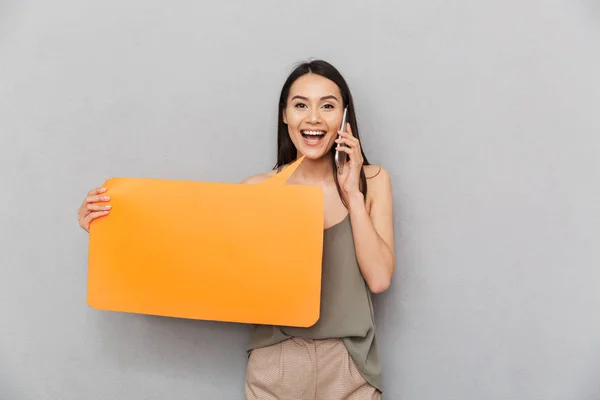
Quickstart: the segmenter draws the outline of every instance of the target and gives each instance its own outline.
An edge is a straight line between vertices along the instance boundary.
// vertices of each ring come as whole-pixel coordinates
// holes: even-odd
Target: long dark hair
[[[334,66],[327,62],[322,60],[312,60],[314,61],[304,62],[296,66],[290,74],[284,84],[281,91],[278,107],[277,152],[277,161],[274,168],[279,168],[296,160],[297,156],[297,150],[290,138],[287,125],[283,122],[283,112],[286,107],[291,86],[298,78],[306,74],[311,73],[320,75],[336,83],[341,93],[343,105],[348,107],[348,121],[351,127],[353,136],[360,140],[353,100],[351,92],[347,83],[341,74]],[[342,194],[338,179],[337,169],[334,158],[335,150],[335,145],[333,145],[330,152],[334,178],[338,192],[343,203],[347,206]],[[359,185],[359,189],[363,194],[366,201],[367,183],[364,172],[361,168]],[[361,151],[363,159],[363,165],[369,165],[369,164],[361,144]]]

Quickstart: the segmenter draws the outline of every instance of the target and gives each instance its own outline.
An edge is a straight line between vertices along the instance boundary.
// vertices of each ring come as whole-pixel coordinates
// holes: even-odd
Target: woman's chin
[[[331,156],[331,153],[325,148],[318,149],[312,148],[307,149],[305,148],[301,148],[299,152],[301,156],[306,156],[304,157],[308,160],[315,161],[323,159]]]

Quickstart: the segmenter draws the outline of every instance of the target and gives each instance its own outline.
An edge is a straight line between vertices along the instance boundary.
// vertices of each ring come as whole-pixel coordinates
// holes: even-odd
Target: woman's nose
[[[312,122],[320,122],[320,115],[318,111],[317,110],[313,110],[315,111],[312,111],[309,117],[309,120]]]

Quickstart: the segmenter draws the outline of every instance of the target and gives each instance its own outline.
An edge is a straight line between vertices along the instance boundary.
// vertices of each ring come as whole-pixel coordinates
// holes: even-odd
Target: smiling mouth
[[[326,131],[316,130],[301,130],[301,135],[307,140],[314,141],[318,141],[322,139],[326,134]]]

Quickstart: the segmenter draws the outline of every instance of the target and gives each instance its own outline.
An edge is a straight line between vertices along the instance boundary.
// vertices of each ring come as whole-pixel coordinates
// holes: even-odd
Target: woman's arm
[[[349,155],[349,160],[338,173],[338,178],[350,215],[357,258],[362,274],[370,289],[374,293],[381,293],[389,287],[395,267],[395,256],[394,245],[391,184],[389,175],[383,167],[363,166],[363,158],[359,140],[353,136],[350,124],[346,124],[346,131],[338,131],[339,137],[336,141],[337,145],[336,149]],[[368,187],[366,200],[359,189],[360,171],[365,171]],[[373,169],[379,169],[378,173],[372,175]]]
[[[389,174],[382,166],[376,176],[368,180],[367,202],[361,192],[356,192],[350,195],[347,199],[352,226],[357,258],[362,274],[370,289],[374,293],[381,293],[389,287],[395,268],[392,189]],[[367,173],[367,178],[372,174]]]

